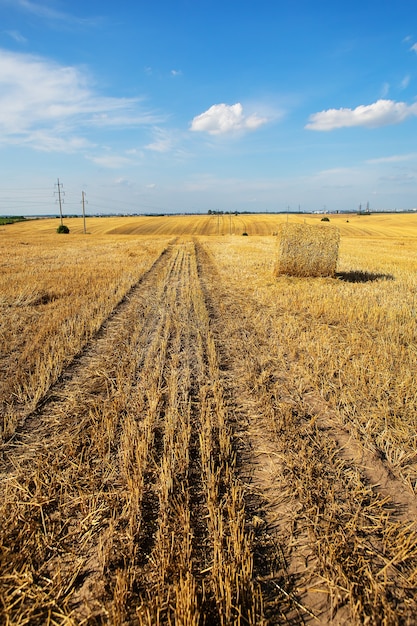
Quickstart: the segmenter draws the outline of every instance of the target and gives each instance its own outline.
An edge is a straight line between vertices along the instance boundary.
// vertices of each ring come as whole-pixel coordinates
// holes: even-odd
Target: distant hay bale
[[[334,276],[337,264],[340,234],[338,229],[331,226],[311,225],[291,223],[280,225],[278,235],[278,244],[279,248],[278,257],[274,273],[278,275],[286,275],[304,277]]]

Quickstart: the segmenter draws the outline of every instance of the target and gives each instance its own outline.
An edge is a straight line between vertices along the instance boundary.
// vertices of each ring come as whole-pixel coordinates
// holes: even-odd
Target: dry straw
[[[303,277],[334,276],[336,269],[340,236],[339,230],[331,226],[310,225],[290,223],[281,225],[278,234],[279,252],[274,275],[287,275]]]

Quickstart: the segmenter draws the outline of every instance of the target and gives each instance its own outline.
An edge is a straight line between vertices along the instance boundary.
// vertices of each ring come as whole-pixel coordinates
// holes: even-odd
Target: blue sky
[[[59,177],[65,192],[65,212],[80,213],[81,191],[86,193],[88,212],[183,212],[215,210],[281,211],[286,210],[355,210],[368,202],[371,209],[409,209],[417,207],[417,3],[411,0],[338,2],[297,0],[118,0],[0,0],[0,214],[47,214],[56,212],[56,182]]]

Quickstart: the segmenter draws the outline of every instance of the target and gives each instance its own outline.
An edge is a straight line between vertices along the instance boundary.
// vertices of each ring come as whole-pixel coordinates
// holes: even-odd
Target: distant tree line
[[[209,209],[207,213],[209,214],[207,215],[237,215],[235,216],[242,214],[251,214],[254,212],[250,211],[231,211],[213,210]]]
[[[0,217],[0,225],[11,224],[16,222],[25,221],[25,217],[21,216],[7,216],[3,217]]]

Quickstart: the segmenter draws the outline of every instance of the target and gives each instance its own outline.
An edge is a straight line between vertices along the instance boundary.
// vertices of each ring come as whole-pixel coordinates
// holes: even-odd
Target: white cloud
[[[129,99],[101,98],[92,103],[92,114],[88,122],[91,125],[97,127],[106,127],[108,128],[115,127],[119,128],[133,126],[147,125],[164,120],[162,116],[158,117],[151,113],[138,113],[135,109],[140,102],[140,99]],[[107,112],[103,113],[94,113],[94,108],[98,109],[103,108],[107,108]],[[116,114],[117,110],[122,110],[122,114]]]
[[[411,78],[410,75],[406,75],[403,79],[400,84],[401,89],[405,89],[409,86]]]
[[[177,70],[173,69],[172,71],[171,69],[171,75],[175,77],[178,76],[182,75],[182,71],[181,70]]]
[[[385,82],[382,87],[381,91],[381,95],[383,99],[384,98],[388,95],[390,88],[390,84],[386,82]]]
[[[93,18],[91,19],[79,18],[66,12],[57,10],[45,4],[31,0],[0,0],[4,4],[10,5],[14,8],[51,22],[59,22],[65,26],[74,25],[94,25],[98,20]]]
[[[417,53],[417,43],[416,43],[412,45],[410,49],[411,50]]]
[[[6,0],[6,3],[13,4],[15,7],[42,18],[55,19],[66,19],[67,15],[63,13],[53,9],[43,4],[31,1],[32,0],[14,0],[11,2]]]
[[[87,158],[98,166],[108,169],[119,169],[132,164],[132,162],[129,158],[119,155],[106,154],[99,156],[88,156]]]
[[[0,49],[0,143],[21,144],[30,145],[34,148],[51,151],[81,148],[87,141],[82,135],[94,127],[133,127],[158,121],[157,116],[141,112],[139,108],[140,99],[104,97],[95,92],[91,86],[92,81],[86,72],[71,66],[61,66],[46,59],[26,54],[20,54]]]
[[[223,103],[211,106],[208,110],[194,118],[191,123],[191,130],[198,132],[206,132],[212,135],[221,135],[238,131],[254,130],[267,123],[268,119],[254,114],[248,116],[244,115],[242,106],[239,102],[233,105],[228,105]]]
[[[26,145],[40,151],[49,152],[60,152],[73,153],[90,148],[91,148],[95,145],[82,137],[74,136],[64,136],[55,135],[47,131],[35,130],[33,132],[10,143],[14,143],[16,145]]]
[[[16,42],[22,44],[23,44],[27,43],[27,39],[18,31],[14,30],[8,30],[3,32],[10,37]]]
[[[126,154],[134,156],[143,157],[143,152],[138,150],[137,148],[130,148],[125,151]]]
[[[310,130],[327,131],[339,128],[360,126],[373,128],[400,123],[412,116],[417,116],[417,103],[409,105],[403,102],[398,102],[382,99],[370,105],[361,105],[353,109],[345,108],[325,110],[311,115],[305,128]]]
[[[147,149],[155,152],[164,153],[171,151],[173,147],[174,143],[172,136],[166,131],[157,127],[153,129],[155,140],[144,147]]]
[[[393,175],[389,175],[381,176],[378,180],[386,182],[398,183],[402,185],[405,184],[410,184],[408,183],[414,184],[417,179],[417,176],[415,172],[401,172]]]
[[[356,167],[334,167],[316,172],[310,179],[311,180],[320,184],[320,185],[335,186],[339,186],[348,184],[352,184],[355,179],[360,175],[361,171]]]
[[[413,160],[417,157],[417,153],[408,153],[410,154],[398,155],[394,155],[386,157],[380,157],[366,160],[366,164],[376,164],[393,163],[404,162]]]
[[[118,185],[116,186],[126,187],[130,187],[134,184],[128,179],[123,177],[119,177],[114,180],[114,184]]]

